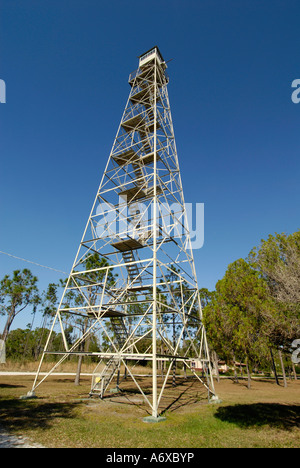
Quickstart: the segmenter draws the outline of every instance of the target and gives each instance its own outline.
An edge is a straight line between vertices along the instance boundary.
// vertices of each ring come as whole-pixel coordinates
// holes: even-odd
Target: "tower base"
[[[37,399],[37,397],[35,393],[33,392],[35,391],[29,391],[27,394],[20,397],[21,400],[36,399]]]
[[[218,404],[222,403],[222,400],[220,399],[219,398],[217,395],[213,395],[209,400],[209,403],[212,404]]]
[[[153,416],[143,417],[143,422],[150,423],[155,423],[162,422],[166,420],[166,418],[161,416],[155,417]]]

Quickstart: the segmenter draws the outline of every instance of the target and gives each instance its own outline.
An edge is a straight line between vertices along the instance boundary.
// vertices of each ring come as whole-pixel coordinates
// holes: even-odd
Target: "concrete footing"
[[[28,395],[24,395],[20,397],[21,400],[36,399],[37,397],[34,392],[35,391],[30,391],[26,394]]]
[[[121,389],[117,387],[115,388],[110,389],[110,393],[114,394],[118,393],[122,393]]]
[[[143,421],[147,423],[156,423],[161,422],[166,420],[166,418],[161,416],[156,417],[150,416],[143,418]]]
[[[209,403],[212,404],[218,404],[222,403],[222,400],[220,399],[219,398],[217,395],[213,395],[209,400]]]

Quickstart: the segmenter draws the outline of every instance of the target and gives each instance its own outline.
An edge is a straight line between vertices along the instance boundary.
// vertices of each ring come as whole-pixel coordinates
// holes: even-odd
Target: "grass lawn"
[[[5,428],[17,435],[24,435],[46,447],[87,448],[103,447],[108,448],[227,448],[283,447],[300,448],[300,381],[289,381],[288,388],[278,387],[273,381],[253,380],[252,390],[248,390],[244,382],[237,384],[228,379],[223,379],[216,386],[217,393],[223,402],[218,405],[208,405],[205,401],[202,390],[196,381],[182,381],[176,389],[169,388],[170,403],[176,396],[174,405],[165,402],[167,420],[154,425],[143,422],[143,417],[147,415],[148,408],[137,393],[127,392],[118,395],[112,394],[103,400],[87,398],[90,387],[90,377],[84,377],[79,387],[74,386],[73,377],[49,377],[37,390],[38,399],[30,400],[19,400],[20,396],[26,394],[32,385],[33,376],[0,376],[0,422]]]

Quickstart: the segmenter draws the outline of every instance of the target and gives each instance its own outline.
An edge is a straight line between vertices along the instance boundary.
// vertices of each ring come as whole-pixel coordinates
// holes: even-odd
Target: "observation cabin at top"
[[[139,69],[129,75],[129,83],[132,87],[134,84],[134,80],[138,77],[139,81],[144,79],[149,69],[156,65],[158,73],[157,74],[157,83],[159,87],[165,84],[168,84],[169,80],[168,76],[166,71],[167,67],[166,63],[158,47],[155,46],[144,53],[138,57],[139,59]]]
[[[142,67],[152,60],[153,60],[156,58],[160,66],[161,65],[162,66],[164,64],[166,68],[165,62],[159,49],[156,45],[155,47],[151,49],[139,56],[139,67]]]

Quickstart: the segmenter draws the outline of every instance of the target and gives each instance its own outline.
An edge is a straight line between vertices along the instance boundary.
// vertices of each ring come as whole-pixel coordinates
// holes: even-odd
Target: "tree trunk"
[[[271,359],[272,361],[273,369],[277,385],[280,386],[279,380],[278,377],[275,363],[273,353],[271,347],[270,349]]]
[[[233,355],[233,359],[234,371],[234,382],[236,383],[240,382],[238,380],[238,377],[236,367],[236,360],[235,355]]]
[[[81,370],[83,359],[83,355],[79,355],[77,369],[75,380],[75,382],[74,382],[76,386],[80,385],[80,380]],[[87,339],[82,342],[81,343],[79,349],[82,352],[89,349],[90,338],[88,337]],[[82,334],[84,335],[86,332],[88,325],[88,319],[86,319],[83,325]]]
[[[162,359],[160,362],[161,377],[164,378],[164,362]],[[162,343],[161,345],[161,355],[165,354],[164,353],[164,348]]]
[[[287,388],[287,382],[285,369],[283,359],[281,350],[278,350],[278,352],[280,360],[282,370],[284,385],[285,388]]]
[[[247,383],[248,389],[251,389],[251,375],[248,362],[248,359],[246,359],[246,365],[248,380],[248,385]]]
[[[127,360],[125,360],[125,364],[126,364],[124,367],[124,379],[127,380],[127,366],[126,368],[127,364]]]
[[[75,382],[74,382],[76,386],[79,386],[80,384],[81,366],[82,366],[83,357],[81,354],[78,359],[77,370],[75,380]]]
[[[6,342],[8,334],[9,334],[10,328],[14,319],[15,315],[15,308],[13,307],[11,312],[8,316],[3,332],[1,337],[4,342]]]
[[[297,380],[297,375],[295,365],[296,364],[292,363],[292,371],[293,369],[294,380]]]
[[[219,384],[220,380],[220,377],[218,363],[218,357],[216,352],[214,351],[212,351],[212,356],[215,372],[216,370],[216,375],[217,381]]]

